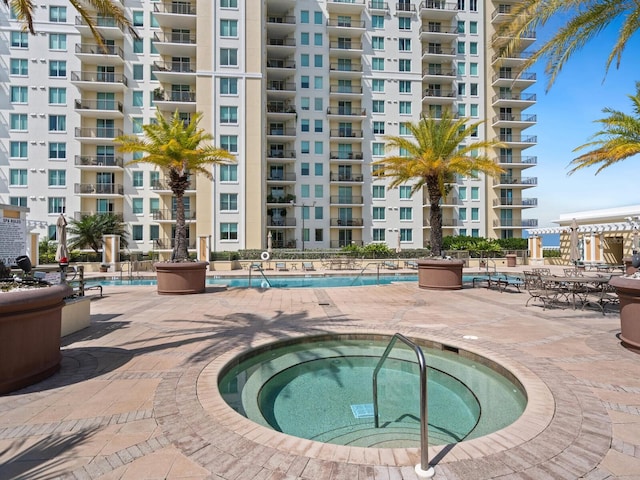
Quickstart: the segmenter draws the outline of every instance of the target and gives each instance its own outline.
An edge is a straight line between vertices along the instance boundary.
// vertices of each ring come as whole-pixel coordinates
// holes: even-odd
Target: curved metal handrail
[[[376,366],[373,373],[373,401],[375,428],[379,428],[378,390],[377,383],[377,376],[383,364],[388,357],[396,342],[400,340],[412,349],[416,354],[420,371],[420,428],[421,450],[421,464],[415,468],[419,467],[424,471],[429,470],[428,447],[428,417],[427,394],[427,370],[426,363],[423,351],[418,345],[399,333],[395,333],[389,343]]]
[[[362,275],[369,265],[376,265],[377,267],[377,279],[376,284],[379,285],[380,281],[380,266],[379,262],[368,262],[367,264],[363,266],[363,267],[354,280],[352,281],[351,286],[354,286],[355,284]]]

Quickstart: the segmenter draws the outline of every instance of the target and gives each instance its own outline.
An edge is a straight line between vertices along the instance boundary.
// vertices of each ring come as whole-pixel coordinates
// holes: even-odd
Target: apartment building
[[[119,213],[130,228],[129,250],[166,254],[171,250],[175,204],[162,173],[119,152],[112,139],[123,133],[140,133],[142,124],[152,121],[156,107],[169,115],[177,110],[187,121],[196,110],[205,113],[200,125],[215,136],[215,143],[237,155],[237,164],[213,167],[214,181],[194,177],[185,198],[190,248],[204,245],[213,252],[266,247],[269,236],[273,248],[317,249],[384,241],[392,248],[421,248],[429,242],[429,206],[424,195],[410,195],[411,184],[389,189],[387,180],[373,177],[371,163],[386,155],[384,135],[406,135],[406,124],[426,115],[439,116],[447,108],[459,115],[484,121],[476,138],[499,138],[504,145],[492,153],[506,172],[498,178],[457,178],[443,202],[444,233],[504,238],[521,236],[523,229],[537,226],[537,220],[525,217],[538,200],[524,196],[538,181],[524,172],[537,164],[535,158],[524,154],[537,140],[526,132],[537,120],[527,110],[535,104],[534,75],[520,69],[535,33],[522,41],[522,51],[503,56],[500,26],[509,19],[517,0],[476,1],[282,0],[128,1],[125,8],[140,37],[136,39],[110,18],[94,17],[105,46],[98,45],[86,24],[66,1],[35,4],[37,36],[27,35],[6,9],[0,27],[4,42],[0,111],[5,127],[0,135],[0,202],[30,207],[31,228],[51,238],[59,212],[75,220],[91,213]]]

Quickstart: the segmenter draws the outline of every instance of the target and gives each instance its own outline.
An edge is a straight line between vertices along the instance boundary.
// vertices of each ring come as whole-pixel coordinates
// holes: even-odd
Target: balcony
[[[196,81],[196,72],[191,62],[153,62],[153,70],[154,74],[159,81],[168,84],[184,84],[195,85]]]
[[[99,16],[90,17],[94,23],[96,30],[104,40],[116,40],[124,38],[124,30],[123,25],[119,23],[112,17]],[[79,33],[84,36],[93,36],[93,33],[88,25],[86,20],[81,16],[75,16],[75,26]]]
[[[448,43],[453,41],[459,36],[458,28],[447,25],[443,25],[438,22],[429,22],[429,24],[422,26],[419,32],[422,42],[437,42]]]
[[[330,42],[330,55],[337,56],[341,58],[361,58],[363,51],[363,46],[362,42],[358,41],[351,41],[349,38],[344,40],[334,41]]]
[[[538,198],[528,198],[514,197],[512,198],[499,198],[493,200],[493,207],[501,208],[504,207],[527,208],[532,208],[537,207],[538,203]]]
[[[162,237],[162,238],[153,239],[153,246],[154,250],[170,250],[174,248],[175,244],[175,238]],[[187,248],[191,250],[196,249],[196,239],[187,238]]]
[[[347,106],[329,106],[326,111],[327,115],[333,119],[354,119],[354,117],[366,117],[366,109],[362,109],[355,106],[351,107]]]
[[[114,155],[108,156],[83,156],[75,155],[75,164],[79,169],[100,170],[115,170],[123,168],[123,158]]]
[[[523,109],[535,104],[537,97],[535,93],[509,92],[504,92],[492,97],[492,105],[498,107],[518,107]]]
[[[296,199],[295,195],[289,193],[285,193],[284,196],[276,195],[271,194],[267,195],[266,203],[269,204],[279,204],[279,205],[295,203]]]
[[[524,188],[528,188],[537,185],[537,177],[523,177],[519,178],[514,176],[504,175],[500,175],[500,178],[495,178],[493,183],[494,187],[499,186],[503,186],[516,187],[520,186]]]
[[[353,37],[359,38],[365,31],[365,22],[347,17],[348,18],[331,18],[326,22],[327,30],[330,35],[350,35]]]
[[[273,81],[283,81],[290,80],[296,74],[296,63],[292,58],[287,59],[281,58],[269,57],[266,61],[268,80],[269,83]]]
[[[110,140],[112,140],[117,137],[123,135],[124,132],[119,128],[107,127],[77,127],[75,130],[75,138],[83,143],[100,144],[111,144]]]
[[[537,116],[533,114],[525,114],[501,113],[498,115],[493,117],[492,122],[493,127],[506,127],[513,126],[521,128],[526,128],[533,125],[537,122]]]
[[[370,0],[368,3],[368,9],[373,13],[387,13],[389,10],[389,5],[387,2],[380,0]]]
[[[350,14],[359,15],[364,11],[365,7],[365,0],[327,0],[327,11],[330,13],[334,13],[340,15]]]
[[[347,240],[343,239],[341,240],[330,240],[330,248],[342,248],[353,245],[361,246],[364,244],[362,240]]]
[[[297,132],[295,128],[275,127],[269,127],[266,131],[267,138],[270,140],[290,141],[294,141],[297,135]]]
[[[494,54],[492,58],[492,64],[499,64],[500,66],[517,67],[532,57],[535,52],[516,52],[508,53],[502,52]]]
[[[428,0],[420,3],[420,13],[421,17],[431,20],[451,20],[458,14],[457,2],[449,2],[442,0]]]
[[[448,46],[430,46],[422,51],[422,60],[425,62],[439,63],[442,62],[449,62],[456,58],[456,50]]]
[[[532,72],[502,71],[493,76],[492,81],[492,85],[495,87],[508,87],[518,89],[524,89],[534,84],[537,79],[536,73]]]
[[[339,218],[330,218],[330,225],[333,227],[364,227],[364,222],[362,218],[351,218],[347,219]]]
[[[362,64],[358,63],[331,63],[329,67],[330,69],[330,79],[358,79],[362,77],[363,69]]]
[[[285,172],[272,172],[267,175],[267,181],[271,183],[290,183],[296,181],[296,174],[292,172],[293,173]]]
[[[508,228],[510,229],[515,228],[534,228],[538,226],[538,219],[524,219],[520,220],[514,219],[501,219],[499,220],[493,220],[493,228]]]
[[[269,78],[267,82],[266,89],[268,95],[268,99],[289,99],[295,97],[296,89],[297,88],[295,83],[286,81],[276,80]]]
[[[346,161],[347,162],[363,162],[363,152],[352,152],[330,151],[330,162],[337,162],[341,163]]]
[[[287,161],[296,161],[296,151],[293,149],[273,149],[267,151],[266,154],[268,160]]]
[[[422,100],[423,102],[432,103],[452,103],[457,97],[457,92],[453,90],[447,89],[426,89]]]
[[[491,39],[491,43],[497,48],[504,46],[510,41],[512,37],[507,33],[506,29],[501,28],[493,35]],[[524,32],[520,39],[520,43],[519,46],[521,50],[524,50],[536,41],[536,31],[531,31],[529,32]]]
[[[160,25],[178,29],[196,29],[197,14],[196,6],[187,2],[180,1],[180,2],[163,3],[157,2],[153,3],[154,12],[154,16]]]
[[[498,158],[498,163],[502,165],[515,166],[519,166],[524,168],[528,168],[537,165],[537,156],[504,155],[500,155]]]
[[[267,53],[269,57],[279,58],[280,57],[288,57],[295,53],[296,42],[295,38],[291,37],[271,37],[267,39]]]
[[[448,82],[452,82],[456,79],[457,73],[448,65],[442,65],[446,68],[427,68],[423,70],[422,77],[423,82],[436,83]]]
[[[462,225],[461,221],[455,218],[447,217],[443,217],[442,220],[442,224],[443,228],[451,228],[456,227]],[[423,227],[429,228],[430,227],[430,223],[427,215],[423,219]]]
[[[192,91],[173,91],[165,92],[161,90],[154,91],[153,101],[160,110],[166,110],[173,111],[178,110],[185,113],[194,113],[196,110],[196,93]]]
[[[151,190],[157,192],[157,193],[162,192],[171,193],[171,189],[167,181],[159,180],[155,180],[151,182]],[[195,177],[190,177],[190,181],[189,185],[185,191],[196,191],[196,182]]]
[[[92,64],[104,66],[119,66],[124,64],[124,53],[121,47],[113,45],[106,45],[102,46],[95,44],[76,44],[75,49],[76,56],[85,64]]]
[[[195,58],[196,54],[196,37],[195,33],[187,32],[175,32],[169,33],[155,32],[153,37],[154,39],[154,45],[158,52],[162,55],[174,57],[188,57]]]
[[[396,4],[395,2],[395,7],[396,15],[399,16],[410,16],[416,13],[416,6],[412,4],[407,3],[403,3],[397,2]]]
[[[79,184],[74,184],[74,193],[83,196],[99,197],[108,196],[120,196],[124,195],[124,188],[122,184],[108,183],[81,183]]]
[[[502,23],[511,22],[513,19],[512,9],[512,5],[506,4],[502,4],[504,5],[499,5],[497,9],[492,12],[491,19],[491,24],[497,25]]]
[[[70,77],[71,83],[75,85],[79,90],[86,91],[113,93],[124,92],[128,84],[127,79],[123,74],[117,73],[87,72],[71,72]]]
[[[517,147],[526,148],[535,145],[537,142],[537,136],[526,136],[510,134],[499,134],[499,141],[503,143],[509,147]]]
[[[285,101],[272,100],[267,102],[267,115],[270,120],[281,120],[285,121],[296,117],[296,110],[295,105],[289,103]]]
[[[80,99],[74,101],[75,109],[83,118],[117,119],[123,118],[123,105],[121,102],[113,100],[94,100]]]
[[[330,196],[330,203],[334,205],[363,205],[363,196],[356,196],[340,195],[338,196]]]
[[[123,212],[119,211],[118,212],[112,211],[104,212],[106,211],[76,211],[73,215],[74,221],[80,221],[84,218],[89,216],[110,214],[115,216],[119,221],[123,222]]]
[[[364,181],[363,174],[359,173],[343,174],[334,172],[330,172],[330,181],[338,183],[361,183]]]
[[[268,227],[284,228],[289,227],[296,227],[296,219],[288,217],[281,217],[276,219],[268,218],[267,223]]]
[[[333,84],[335,85],[330,85],[330,94],[332,98],[360,98],[363,93],[363,89],[361,85],[337,85]]]
[[[177,218],[177,214],[176,210],[166,209],[160,209],[152,212],[152,217],[154,221],[160,222],[174,222]],[[185,209],[185,221],[190,222],[196,220],[196,212],[189,209]]]
[[[267,19],[266,23],[267,29],[267,37],[278,36],[282,37],[290,35],[295,35],[296,23],[296,17],[288,15],[271,13],[267,13]],[[268,6],[272,9],[272,5]]]

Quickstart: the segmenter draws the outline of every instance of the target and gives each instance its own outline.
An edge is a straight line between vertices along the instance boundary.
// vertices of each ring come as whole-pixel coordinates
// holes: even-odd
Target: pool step
[[[401,447],[405,448],[420,447],[420,432],[418,426],[389,426],[381,428],[376,428],[368,425],[358,426],[351,425],[342,428],[324,433],[313,438],[313,440],[330,443],[353,446],[375,448]],[[435,431],[429,431],[429,442],[435,444],[443,444],[454,442],[454,439],[441,432]]]

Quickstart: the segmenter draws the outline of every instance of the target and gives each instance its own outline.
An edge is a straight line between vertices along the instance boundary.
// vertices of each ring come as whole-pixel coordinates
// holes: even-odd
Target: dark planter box
[[[464,264],[464,260],[429,259],[417,260],[418,268],[418,283],[419,287],[425,289],[448,290],[453,290],[462,289],[462,273]]]

